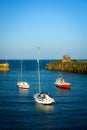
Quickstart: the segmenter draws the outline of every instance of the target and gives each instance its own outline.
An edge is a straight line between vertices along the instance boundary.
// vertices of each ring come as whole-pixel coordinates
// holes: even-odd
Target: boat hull
[[[55,103],[54,99],[50,97],[47,95],[46,94],[46,98],[42,97],[41,97],[39,93],[38,93],[34,95],[34,98],[36,102],[44,105],[49,105],[53,103]]]
[[[56,84],[56,87],[66,89],[70,89],[70,84],[68,83],[64,84]]]
[[[18,82],[17,85],[18,88],[23,89],[29,89],[30,87],[28,83],[26,82]]]

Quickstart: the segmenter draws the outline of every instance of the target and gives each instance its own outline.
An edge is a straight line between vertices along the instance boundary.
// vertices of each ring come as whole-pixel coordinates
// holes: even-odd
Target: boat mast
[[[21,60],[21,83],[22,81],[22,58]]]
[[[40,81],[40,72],[39,59],[39,52],[40,48],[38,46],[37,49],[37,57],[38,69],[38,80],[39,90],[39,94],[41,92]]]

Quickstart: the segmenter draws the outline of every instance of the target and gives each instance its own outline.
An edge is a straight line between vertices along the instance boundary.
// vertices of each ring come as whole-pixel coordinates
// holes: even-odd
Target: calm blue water
[[[33,96],[35,92],[38,88],[37,67],[37,65],[36,60],[24,60],[23,63],[23,80],[27,81],[30,85],[30,89],[26,91],[20,90],[18,90],[16,85],[19,78],[20,70],[20,61],[15,60],[13,61],[12,60],[8,61],[9,63],[11,68],[9,73],[0,73],[0,130],[29,130],[51,130],[55,129],[64,130],[80,130],[87,129],[87,75],[71,73],[62,73],[66,81],[70,82],[72,84],[70,90],[65,90],[56,88],[54,84],[54,83],[60,72],[54,71],[49,71],[45,69],[45,65],[51,61],[47,60],[41,60],[40,62],[41,82],[42,90],[45,91],[49,92],[55,100],[57,104],[49,105],[43,105],[35,103]]]

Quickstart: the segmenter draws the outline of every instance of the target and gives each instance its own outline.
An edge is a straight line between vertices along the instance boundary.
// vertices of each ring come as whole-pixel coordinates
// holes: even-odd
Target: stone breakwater
[[[46,64],[46,69],[49,70],[53,70],[57,71],[66,72],[79,73],[83,73],[87,74],[87,62],[74,61],[66,62],[58,61],[56,62],[52,62],[48,64]]]
[[[8,63],[0,63],[0,72],[6,72],[10,70],[10,67]]]

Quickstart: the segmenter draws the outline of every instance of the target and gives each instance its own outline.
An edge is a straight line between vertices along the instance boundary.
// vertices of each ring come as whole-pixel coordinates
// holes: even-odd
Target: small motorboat
[[[64,78],[57,78],[55,82],[56,87],[67,89],[70,89],[71,84],[67,82],[64,81]]]

